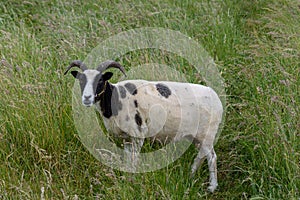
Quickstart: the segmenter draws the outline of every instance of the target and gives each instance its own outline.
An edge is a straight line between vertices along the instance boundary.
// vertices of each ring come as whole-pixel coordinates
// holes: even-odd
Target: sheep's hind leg
[[[217,157],[215,152],[213,148],[212,148],[210,152],[207,155],[208,165],[210,176],[210,187],[209,185],[208,189],[210,192],[214,192],[214,191],[218,185],[217,180]]]
[[[210,178],[209,179],[209,185],[208,189],[210,192],[214,192],[214,191],[218,185],[217,180],[217,165],[216,163],[217,157],[213,148],[209,149],[205,148],[200,148],[198,154],[195,159],[191,169],[191,176],[194,176],[195,173],[199,167],[203,162],[206,156],[208,163],[209,173]]]

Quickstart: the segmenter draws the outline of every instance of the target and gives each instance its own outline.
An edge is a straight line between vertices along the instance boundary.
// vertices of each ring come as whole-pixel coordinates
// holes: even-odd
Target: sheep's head
[[[72,62],[71,62],[64,74],[65,76],[71,68],[76,67],[80,68],[83,72],[75,71],[71,71],[71,73],[74,77],[80,81],[82,100],[83,105],[88,107],[93,105],[100,97],[104,92],[107,86],[107,81],[112,77],[113,73],[111,72],[107,72],[103,74],[104,71],[109,68],[117,68],[126,76],[124,68],[117,62],[109,60],[102,63],[98,66],[96,70],[88,69],[82,61],[76,60]]]

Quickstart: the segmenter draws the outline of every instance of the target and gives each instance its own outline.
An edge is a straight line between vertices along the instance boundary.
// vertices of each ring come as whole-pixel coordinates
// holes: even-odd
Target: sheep
[[[65,76],[71,68],[77,67],[83,71],[71,71],[71,74],[80,81],[82,104],[87,107],[94,105],[100,113],[103,119],[105,127],[117,136],[122,137],[130,138],[131,142],[124,144],[124,149],[131,157],[135,158],[140,150],[146,137],[150,137],[156,140],[165,141],[166,139],[178,141],[184,138],[192,139],[198,150],[198,153],[191,167],[191,176],[193,176],[198,168],[206,157],[208,162],[209,172],[209,185],[208,190],[213,193],[217,186],[217,158],[214,148],[214,141],[220,124],[222,119],[223,109],[222,104],[217,94],[209,87],[197,84],[175,82],[163,81],[127,80],[119,82],[115,84],[110,83],[109,80],[113,75],[112,71],[103,73],[107,68],[117,68],[126,76],[125,69],[117,62],[110,60],[101,63],[95,70],[87,68],[83,61],[75,60],[68,67],[64,74]],[[136,164],[136,162],[133,158],[132,162]]]

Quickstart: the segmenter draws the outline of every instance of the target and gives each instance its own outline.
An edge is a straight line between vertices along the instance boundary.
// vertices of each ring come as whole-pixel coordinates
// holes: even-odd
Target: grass
[[[1,54],[0,73],[0,95],[0,199],[300,199],[300,193],[300,131],[299,99],[300,95],[300,15],[299,2],[290,0],[222,1],[163,1],[159,0],[147,1],[68,1],[28,1],[11,0],[0,2],[0,50]],[[218,191],[210,195],[206,190],[208,178],[207,168],[204,164],[192,181],[187,177],[195,150],[191,147],[183,157],[164,169],[154,172],[134,175],[110,169],[99,162],[83,147],[76,132],[72,117],[71,94],[73,80],[70,76],[63,77],[63,71],[70,61],[76,59],[83,60],[96,45],[107,38],[123,31],[145,26],[169,28],[190,36],[201,43],[215,60],[226,82],[227,104],[226,123],[215,149],[218,155],[219,183]],[[131,63],[141,64],[148,60],[155,62],[158,52],[139,51],[119,59],[128,67]],[[182,61],[170,54],[170,66],[180,66]],[[191,77],[189,81],[198,82],[192,69],[187,67],[184,72]]]

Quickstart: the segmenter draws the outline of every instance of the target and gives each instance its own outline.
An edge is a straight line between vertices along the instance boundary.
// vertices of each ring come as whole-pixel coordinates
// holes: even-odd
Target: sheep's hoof
[[[211,185],[208,187],[208,191],[212,193],[214,192],[217,187],[217,184],[213,184],[215,185]]]
[[[191,172],[189,177],[191,178],[189,179],[193,179],[195,176],[195,171],[193,171]]]

